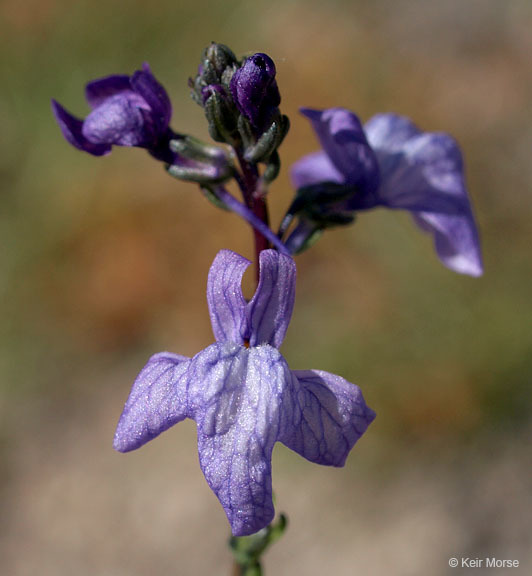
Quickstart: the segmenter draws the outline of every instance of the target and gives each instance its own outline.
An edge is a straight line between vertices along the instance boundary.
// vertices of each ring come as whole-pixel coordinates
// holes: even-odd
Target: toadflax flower
[[[209,485],[223,506],[235,537],[256,532],[270,523],[274,515],[272,497],[271,458],[274,444],[279,441],[309,460],[324,465],[343,466],[350,450],[375,417],[374,411],[368,408],[358,387],[333,374],[316,370],[291,371],[278,349],[284,338],[294,305],[296,270],[292,258],[270,249],[260,253],[260,280],[253,298],[247,303],[241,291],[241,280],[249,261],[234,252],[223,250],[216,256],[208,276],[207,298],[212,326],[216,342],[191,358],[165,352],[152,357],[136,379],[118,424],[114,441],[114,449],[125,452],[138,448],[181,420],[188,418],[196,420],[200,466]]]
[[[96,156],[104,155],[110,152],[113,145],[146,148],[156,157],[165,161],[171,161],[173,154],[169,153],[168,142],[172,135],[169,126],[172,110],[169,98],[164,88],[160,85],[151,72],[149,66],[145,63],[142,69],[135,72],[131,77],[126,75],[114,75],[95,80],[87,84],[85,92],[86,98],[92,110],[83,121],[68,113],[57,101],[52,100],[52,108],[57,121],[66,140],[75,147]]]
[[[445,133],[423,133],[407,118],[391,114],[379,114],[370,119],[363,127],[355,114],[343,108],[333,108],[325,110],[302,109],[302,113],[310,120],[323,149],[296,162],[292,169],[292,180],[297,188],[328,182],[353,185],[353,192],[338,208],[342,210],[361,211],[381,206],[409,211],[418,225],[433,236],[437,254],[444,265],[457,272],[474,276],[482,275],[483,269],[479,238],[464,180],[463,162],[460,150],[454,139]]]

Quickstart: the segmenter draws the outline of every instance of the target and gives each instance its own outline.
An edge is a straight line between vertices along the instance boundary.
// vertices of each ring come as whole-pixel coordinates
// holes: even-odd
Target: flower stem
[[[280,253],[291,254],[282,242],[273,232],[268,226],[257,214],[235,198],[222,186],[218,186],[215,190],[216,196],[231,210],[243,218],[253,227],[255,240],[255,245],[257,260],[261,250],[269,248],[272,244]],[[259,244],[257,241],[258,238],[262,239]],[[262,248],[263,245],[267,247]]]
[[[258,532],[249,536],[239,537],[230,537],[229,545],[234,555],[233,572],[233,576],[261,576],[263,573],[261,563],[261,558],[264,552],[276,541],[284,534],[287,524],[287,519],[285,515],[281,514],[276,522],[273,522]]]
[[[263,223],[269,231],[269,217],[267,203],[258,172],[257,166],[249,163],[245,160],[241,149],[235,150],[242,172],[242,178],[238,179],[245,204],[251,210],[255,217]],[[260,230],[254,227],[255,263],[256,269],[256,278],[257,284],[259,279],[259,256],[261,251],[271,248],[272,244],[279,247]]]
[[[244,203],[240,203],[222,186],[217,187],[216,194],[231,210],[237,213],[252,225],[254,234],[256,284],[258,285],[260,272],[259,265],[260,252],[274,246],[279,252],[290,255],[290,253],[280,238],[270,229],[268,210],[265,194],[265,184],[261,179],[256,165],[246,162],[241,148],[235,147],[235,151],[241,168],[241,174],[236,174],[235,178],[240,188]],[[229,544],[233,552],[234,558],[232,570],[232,576],[262,576],[261,556],[266,549],[284,533],[287,521],[285,516],[281,515],[277,523],[272,523],[257,533],[250,536],[238,538],[232,537]]]

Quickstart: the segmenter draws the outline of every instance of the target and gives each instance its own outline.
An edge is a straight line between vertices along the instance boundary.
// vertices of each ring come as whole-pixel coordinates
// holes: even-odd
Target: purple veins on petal
[[[123,452],[137,448],[187,416],[197,423],[199,461],[206,480],[223,507],[235,536],[249,535],[268,525],[274,517],[272,494],[271,459],[275,443],[279,440],[312,462],[341,467],[352,447],[374,418],[374,414],[366,405],[359,389],[338,376],[318,371],[291,371],[277,348],[282,342],[292,313],[295,285],[295,264],[291,258],[270,249],[260,253],[260,279],[255,295],[247,303],[241,292],[241,280],[249,261],[233,252],[224,249],[216,257],[209,272],[207,296],[214,335],[217,341],[190,359],[167,353],[154,355],[136,379],[118,425],[115,437],[115,449]]]
[[[244,341],[243,334],[245,330],[245,310],[247,305],[242,292],[241,286],[243,274],[251,262],[240,255],[228,250],[222,250],[217,254],[209,271],[207,287],[207,299],[213,332],[216,340],[220,342],[230,341],[242,345]]]
[[[179,355],[164,352],[152,356],[146,365],[135,380],[117,427],[114,440],[114,449],[123,452],[127,452],[138,448],[178,422],[187,417],[187,381],[189,365],[189,359]]]
[[[335,466],[343,466],[350,451],[377,415],[366,404],[359,387],[334,374],[316,370],[294,370],[292,374],[292,402],[289,406],[289,413],[285,416],[291,423],[279,439],[288,447],[314,463]]]
[[[198,445],[201,467],[209,485],[219,499],[227,514],[234,535],[240,536],[253,533],[265,526],[273,519],[274,511],[272,499],[271,454],[279,432],[281,408],[285,386],[291,375],[285,361],[277,350],[269,346],[246,349],[240,346],[219,343],[213,345],[221,355],[216,365],[206,363],[205,371],[197,370],[203,382],[202,398],[195,416],[198,427]],[[198,355],[196,362],[203,362]]]
[[[260,275],[258,287],[252,299],[248,304],[249,322],[249,341],[251,346],[256,346],[267,343],[279,349],[283,341],[292,315],[295,298],[296,268],[292,258],[272,250],[267,250],[260,253]]]
[[[294,303],[296,273],[295,264],[292,258],[273,250],[262,251],[259,258],[260,278],[256,292],[250,302],[246,303],[242,293],[241,285],[243,274],[251,262],[235,253],[227,250],[223,250],[218,253],[209,272],[207,297],[214,335],[217,341],[229,341],[242,344],[246,339],[253,346],[268,344],[277,347],[281,345],[290,321]]]

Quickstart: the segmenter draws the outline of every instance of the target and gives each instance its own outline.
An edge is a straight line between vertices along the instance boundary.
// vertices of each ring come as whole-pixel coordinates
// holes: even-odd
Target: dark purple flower
[[[322,111],[303,109],[302,113],[310,119],[324,150],[302,158],[292,167],[292,180],[297,188],[323,182],[333,182],[353,185],[353,194],[345,203],[344,208],[355,211],[370,209],[379,206],[410,211],[418,225],[433,236],[437,254],[444,265],[457,272],[477,276],[483,273],[480,245],[477,229],[465,184],[463,163],[460,150],[454,139],[445,133],[423,133],[407,118],[391,114],[380,114],[369,120],[363,128],[355,114],[340,107]]]
[[[292,258],[271,249],[260,253],[260,280],[254,297],[248,302],[243,298],[241,280],[249,261],[234,252],[223,250],[216,257],[209,272],[207,294],[211,321],[216,342],[191,359],[166,352],[152,357],[135,381],[116,430],[114,449],[124,452],[136,449],[185,418],[193,418],[197,424],[200,465],[207,481],[224,508],[235,536],[252,534],[270,523],[274,515],[272,497],[271,458],[274,444],[279,441],[309,460],[324,465],[343,466],[350,450],[375,417],[374,411],[368,408],[358,387],[335,375],[317,370],[292,371],[278,350],[286,333],[294,304],[296,271]]]
[[[167,144],[170,137],[169,126],[172,110],[168,95],[152,74],[149,66],[145,63],[142,70],[136,71],[131,77],[124,75],[113,75],[90,82],[86,87],[86,98],[92,110],[83,121],[68,113],[57,101],[52,100],[52,109],[64,136],[70,144],[97,157],[109,153],[113,145],[142,147],[148,149],[156,156],[168,154]]]
[[[281,98],[275,78],[276,70],[273,60],[265,54],[258,53],[246,59],[241,68],[236,71],[232,77],[230,85],[233,99],[240,113],[247,118],[257,133],[263,132],[268,126],[280,103]]]

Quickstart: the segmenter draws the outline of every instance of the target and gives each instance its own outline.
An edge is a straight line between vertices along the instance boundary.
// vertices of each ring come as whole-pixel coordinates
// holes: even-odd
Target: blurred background
[[[312,250],[299,257],[296,310],[282,351],[293,369],[326,369],[359,384],[378,416],[342,470],[317,467],[278,445],[274,455],[274,487],[279,511],[287,511],[291,522],[287,535],[266,555],[266,574],[437,575],[450,574],[449,557],[494,557],[520,560],[520,573],[530,573],[532,562],[531,356],[532,128],[532,5],[528,0],[364,1],[271,0],[239,1],[1,0],[0,5],[0,307],[0,554],[3,574],[17,576],[188,574],[230,574],[225,514],[203,479],[197,460],[194,422],[183,422],[138,452],[123,456],[111,450],[114,429],[133,380],[150,355],[164,349],[191,356],[213,341],[205,301],[206,274],[216,252],[224,247],[252,257],[250,231],[237,217],[215,210],[193,186],[174,181],[141,149],[115,149],[109,157],[92,158],[65,143],[49,109],[52,96],[81,117],[88,111],[82,92],[86,81],[113,73],[131,73],[146,60],[173,98],[173,129],[208,138],[202,110],[190,100],[187,79],[196,72],[202,49],[212,40],[230,45],[237,55],[263,51],[275,58],[283,108],[293,126],[281,150],[283,170],[270,195],[272,222],[277,225],[292,196],[287,167],[302,155],[318,148],[308,123],[297,112],[299,106],[348,107],[365,119],[378,112],[392,111],[411,117],[425,130],[451,132],[463,146],[469,186],[483,240],[485,275],[480,280],[456,275],[439,264],[429,238],[416,229],[408,215],[383,210],[361,215],[354,227],[328,232]]]

